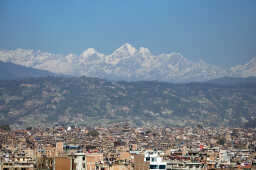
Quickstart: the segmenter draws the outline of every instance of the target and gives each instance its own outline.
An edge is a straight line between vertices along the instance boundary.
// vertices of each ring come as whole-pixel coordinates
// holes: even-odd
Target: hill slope
[[[21,79],[33,77],[39,77],[54,76],[55,74],[48,71],[35,69],[19,65],[13,64],[14,63],[9,63],[1,62],[0,60],[0,80],[8,80]]]
[[[0,124],[4,124],[9,123],[17,127],[35,126],[42,125],[51,125],[55,122],[62,123],[74,123],[90,125],[101,124],[106,124],[117,121],[128,121],[135,125],[150,125],[155,124],[161,126],[178,126],[195,125],[200,124],[210,126],[243,126],[250,122],[254,121],[256,117],[256,84],[252,83],[239,85],[225,86],[207,83],[174,84],[151,81],[152,82],[134,82],[130,83],[124,82],[111,82],[100,79],[83,77],[79,78],[64,78],[49,77],[45,78],[36,78],[27,80],[11,81],[0,81]]]
[[[238,86],[240,85],[244,86],[248,85],[252,85],[256,84],[256,77],[241,78],[237,77],[224,77],[220,78],[207,81],[205,82],[212,84],[218,85],[229,86]]]

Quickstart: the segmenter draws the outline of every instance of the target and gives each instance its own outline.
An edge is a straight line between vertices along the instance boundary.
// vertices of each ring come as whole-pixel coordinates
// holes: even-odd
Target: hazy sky
[[[158,54],[164,52],[180,52],[187,58],[193,61],[202,59],[211,64],[222,66],[231,66],[247,62],[249,59],[256,56],[256,0],[126,0],[90,0],[92,1],[81,0],[0,0],[0,49],[14,49],[18,48],[33,49],[62,54],[73,53],[79,54],[86,49],[92,47],[103,53],[108,54],[123,44],[127,42],[131,44],[137,48],[141,46],[149,48],[153,54]]]

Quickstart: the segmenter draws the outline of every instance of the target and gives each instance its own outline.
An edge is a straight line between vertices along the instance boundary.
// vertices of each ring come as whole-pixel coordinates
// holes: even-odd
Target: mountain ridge
[[[226,85],[206,82],[200,82],[181,84],[177,84],[166,82],[150,81],[128,82],[113,82],[97,78],[79,77],[81,78],[73,77],[68,78],[60,77],[46,77],[42,78],[33,78],[22,80],[16,80],[0,81],[0,124],[4,124],[8,123],[17,128],[29,126],[52,126],[54,123],[65,124],[105,125],[115,122],[122,121],[127,121],[134,125],[183,126],[195,126],[199,124],[206,126],[215,126],[245,127],[248,122],[256,122],[256,87],[256,83],[255,79],[244,84],[234,83],[230,85],[228,80]]]
[[[224,77],[243,77],[256,76],[256,57],[253,58],[247,63],[226,69],[213,65],[208,64],[202,60],[195,62],[189,60],[179,53],[171,52],[173,53],[164,53],[157,55],[152,54],[149,49],[141,46],[138,50],[130,44],[126,43],[111,53],[112,54],[106,55],[93,48],[89,48],[79,55],[73,54],[63,55],[31,50],[20,49],[12,50],[0,50],[0,61],[13,63],[39,69],[47,70],[56,73],[66,74],[74,76],[80,76],[97,77],[112,80],[126,80],[130,81],[149,80],[154,80],[174,82],[180,82],[203,81]]]
[[[23,79],[35,77],[42,77],[53,76],[57,76],[57,74],[49,72],[50,71],[41,70],[32,68],[19,65],[11,63],[7,63],[3,62],[0,61],[0,80],[8,80]]]

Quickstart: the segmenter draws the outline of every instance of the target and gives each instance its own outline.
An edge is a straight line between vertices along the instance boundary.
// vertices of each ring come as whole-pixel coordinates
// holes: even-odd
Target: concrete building
[[[74,153],[76,154],[72,155],[75,169],[74,167],[73,169],[76,170],[86,170],[86,158],[85,153]]]
[[[103,162],[103,154],[101,153],[88,153],[85,158],[86,160],[86,166],[87,170],[94,170],[96,166],[96,163],[99,162]]]
[[[165,170],[166,168],[166,164],[167,166],[166,162],[163,161],[162,157],[160,157],[159,152],[155,152],[155,151],[153,152],[149,151],[151,152],[147,152],[145,153],[145,157],[144,161],[147,162],[149,162],[149,169],[152,170]]]
[[[55,170],[72,170],[72,158],[68,157],[56,157],[54,162]]]

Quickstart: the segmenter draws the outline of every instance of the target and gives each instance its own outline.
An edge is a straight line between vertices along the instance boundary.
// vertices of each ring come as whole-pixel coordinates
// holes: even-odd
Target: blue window
[[[157,165],[150,165],[150,169],[157,169],[158,168]]]
[[[159,169],[165,169],[166,167],[166,165],[159,165]]]

